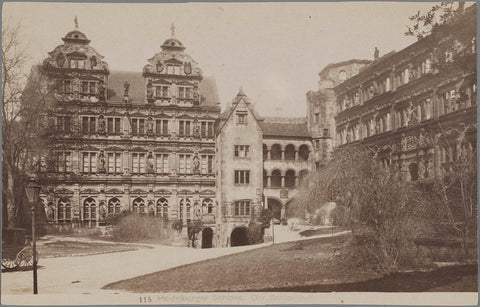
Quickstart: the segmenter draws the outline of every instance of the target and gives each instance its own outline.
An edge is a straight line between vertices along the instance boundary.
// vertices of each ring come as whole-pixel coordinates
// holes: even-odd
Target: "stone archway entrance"
[[[271,210],[273,214],[273,218],[279,220],[281,219],[282,203],[276,199],[272,198],[268,198],[268,209],[270,209]]]
[[[212,248],[213,232],[213,230],[212,229],[208,227],[209,228],[204,228],[202,232],[202,248]]]
[[[244,227],[238,227],[233,230],[231,234],[231,238],[230,243],[231,241],[231,247],[249,245],[249,242],[247,233],[247,229]]]

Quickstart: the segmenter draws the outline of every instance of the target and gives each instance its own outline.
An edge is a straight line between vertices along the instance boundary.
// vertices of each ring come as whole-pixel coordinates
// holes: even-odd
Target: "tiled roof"
[[[275,136],[298,137],[311,137],[307,127],[307,123],[305,118],[278,117],[266,117],[262,125],[263,129],[263,135],[268,136]]]
[[[145,82],[141,72],[123,71],[111,71],[108,80],[108,88],[114,91],[116,95],[109,97],[109,101],[117,101],[123,99],[124,87],[125,80],[130,84],[129,91],[129,96],[133,103],[143,103],[145,99]],[[216,106],[219,101],[218,91],[215,78],[210,76],[204,76],[199,86],[201,96],[205,97],[203,104],[207,106]]]

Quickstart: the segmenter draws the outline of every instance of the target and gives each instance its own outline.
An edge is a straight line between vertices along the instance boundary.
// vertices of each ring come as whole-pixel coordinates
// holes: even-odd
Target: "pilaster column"
[[[267,151],[267,160],[271,160],[271,151],[269,148]]]
[[[281,176],[281,187],[284,188],[285,186],[285,176]]]
[[[295,161],[298,161],[298,150],[295,150],[294,157],[295,155]]]
[[[267,176],[267,187],[271,187],[271,176]]]
[[[282,150],[281,153],[281,160],[285,160],[285,150]]]

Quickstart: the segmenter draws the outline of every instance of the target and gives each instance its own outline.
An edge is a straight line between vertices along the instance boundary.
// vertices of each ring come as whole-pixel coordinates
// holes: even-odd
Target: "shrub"
[[[134,241],[148,239],[163,239],[170,238],[172,234],[168,223],[161,219],[156,217],[133,214],[127,214],[119,218],[118,223],[113,227],[112,236],[114,240],[123,241]]]
[[[271,220],[273,216],[273,215],[272,211],[269,209],[263,209],[260,214],[259,221],[261,223],[262,223],[264,228],[266,228],[270,227]]]
[[[351,223],[350,213],[350,209],[348,207],[342,206],[337,205],[332,211],[331,213],[332,221],[332,225],[337,226],[343,226],[350,227]]]

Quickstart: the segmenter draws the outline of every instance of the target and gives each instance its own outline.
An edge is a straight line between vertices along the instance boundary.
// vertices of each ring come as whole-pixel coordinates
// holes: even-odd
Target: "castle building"
[[[263,120],[254,110],[254,105],[242,90],[222,114],[215,79],[204,75],[198,64],[185,51],[186,47],[175,36],[173,25],[171,37],[163,42],[161,50],[149,59],[141,72],[111,71],[103,56],[92,47],[86,35],[77,26],[63,38],[64,43],[56,47],[43,62],[43,69],[55,84],[55,116],[57,140],[54,146],[54,157],[42,157],[41,170],[54,175],[58,184],[44,188],[41,195],[49,222],[53,224],[79,223],[86,227],[106,226],[108,216],[126,210],[139,214],[152,215],[168,221],[181,221],[185,227],[189,221],[201,220],[203,229],[201,237],[203,247],[245,245],[247,224],[259,215],[263,207],[272,209],[279,220],[284,217],[287,204],[295,194],[298,178],[312,169],[311,153],[313,149],[306,119],[272,118]]]
[[[451,164],[458,159],[462,150],[473,152],[476,148],[477,118],[476,35],[476,5],[468,7],[458,18],[434,29],[430,35],[421,39],[398,52],[391,52],[362,67],[358,73],[334,87],[335,105],[335,147],[344,146],[348,144],[364,144],[373,150],[385,166],[397,170],[403,179],[412,181],[432,178],[450,170]]]

